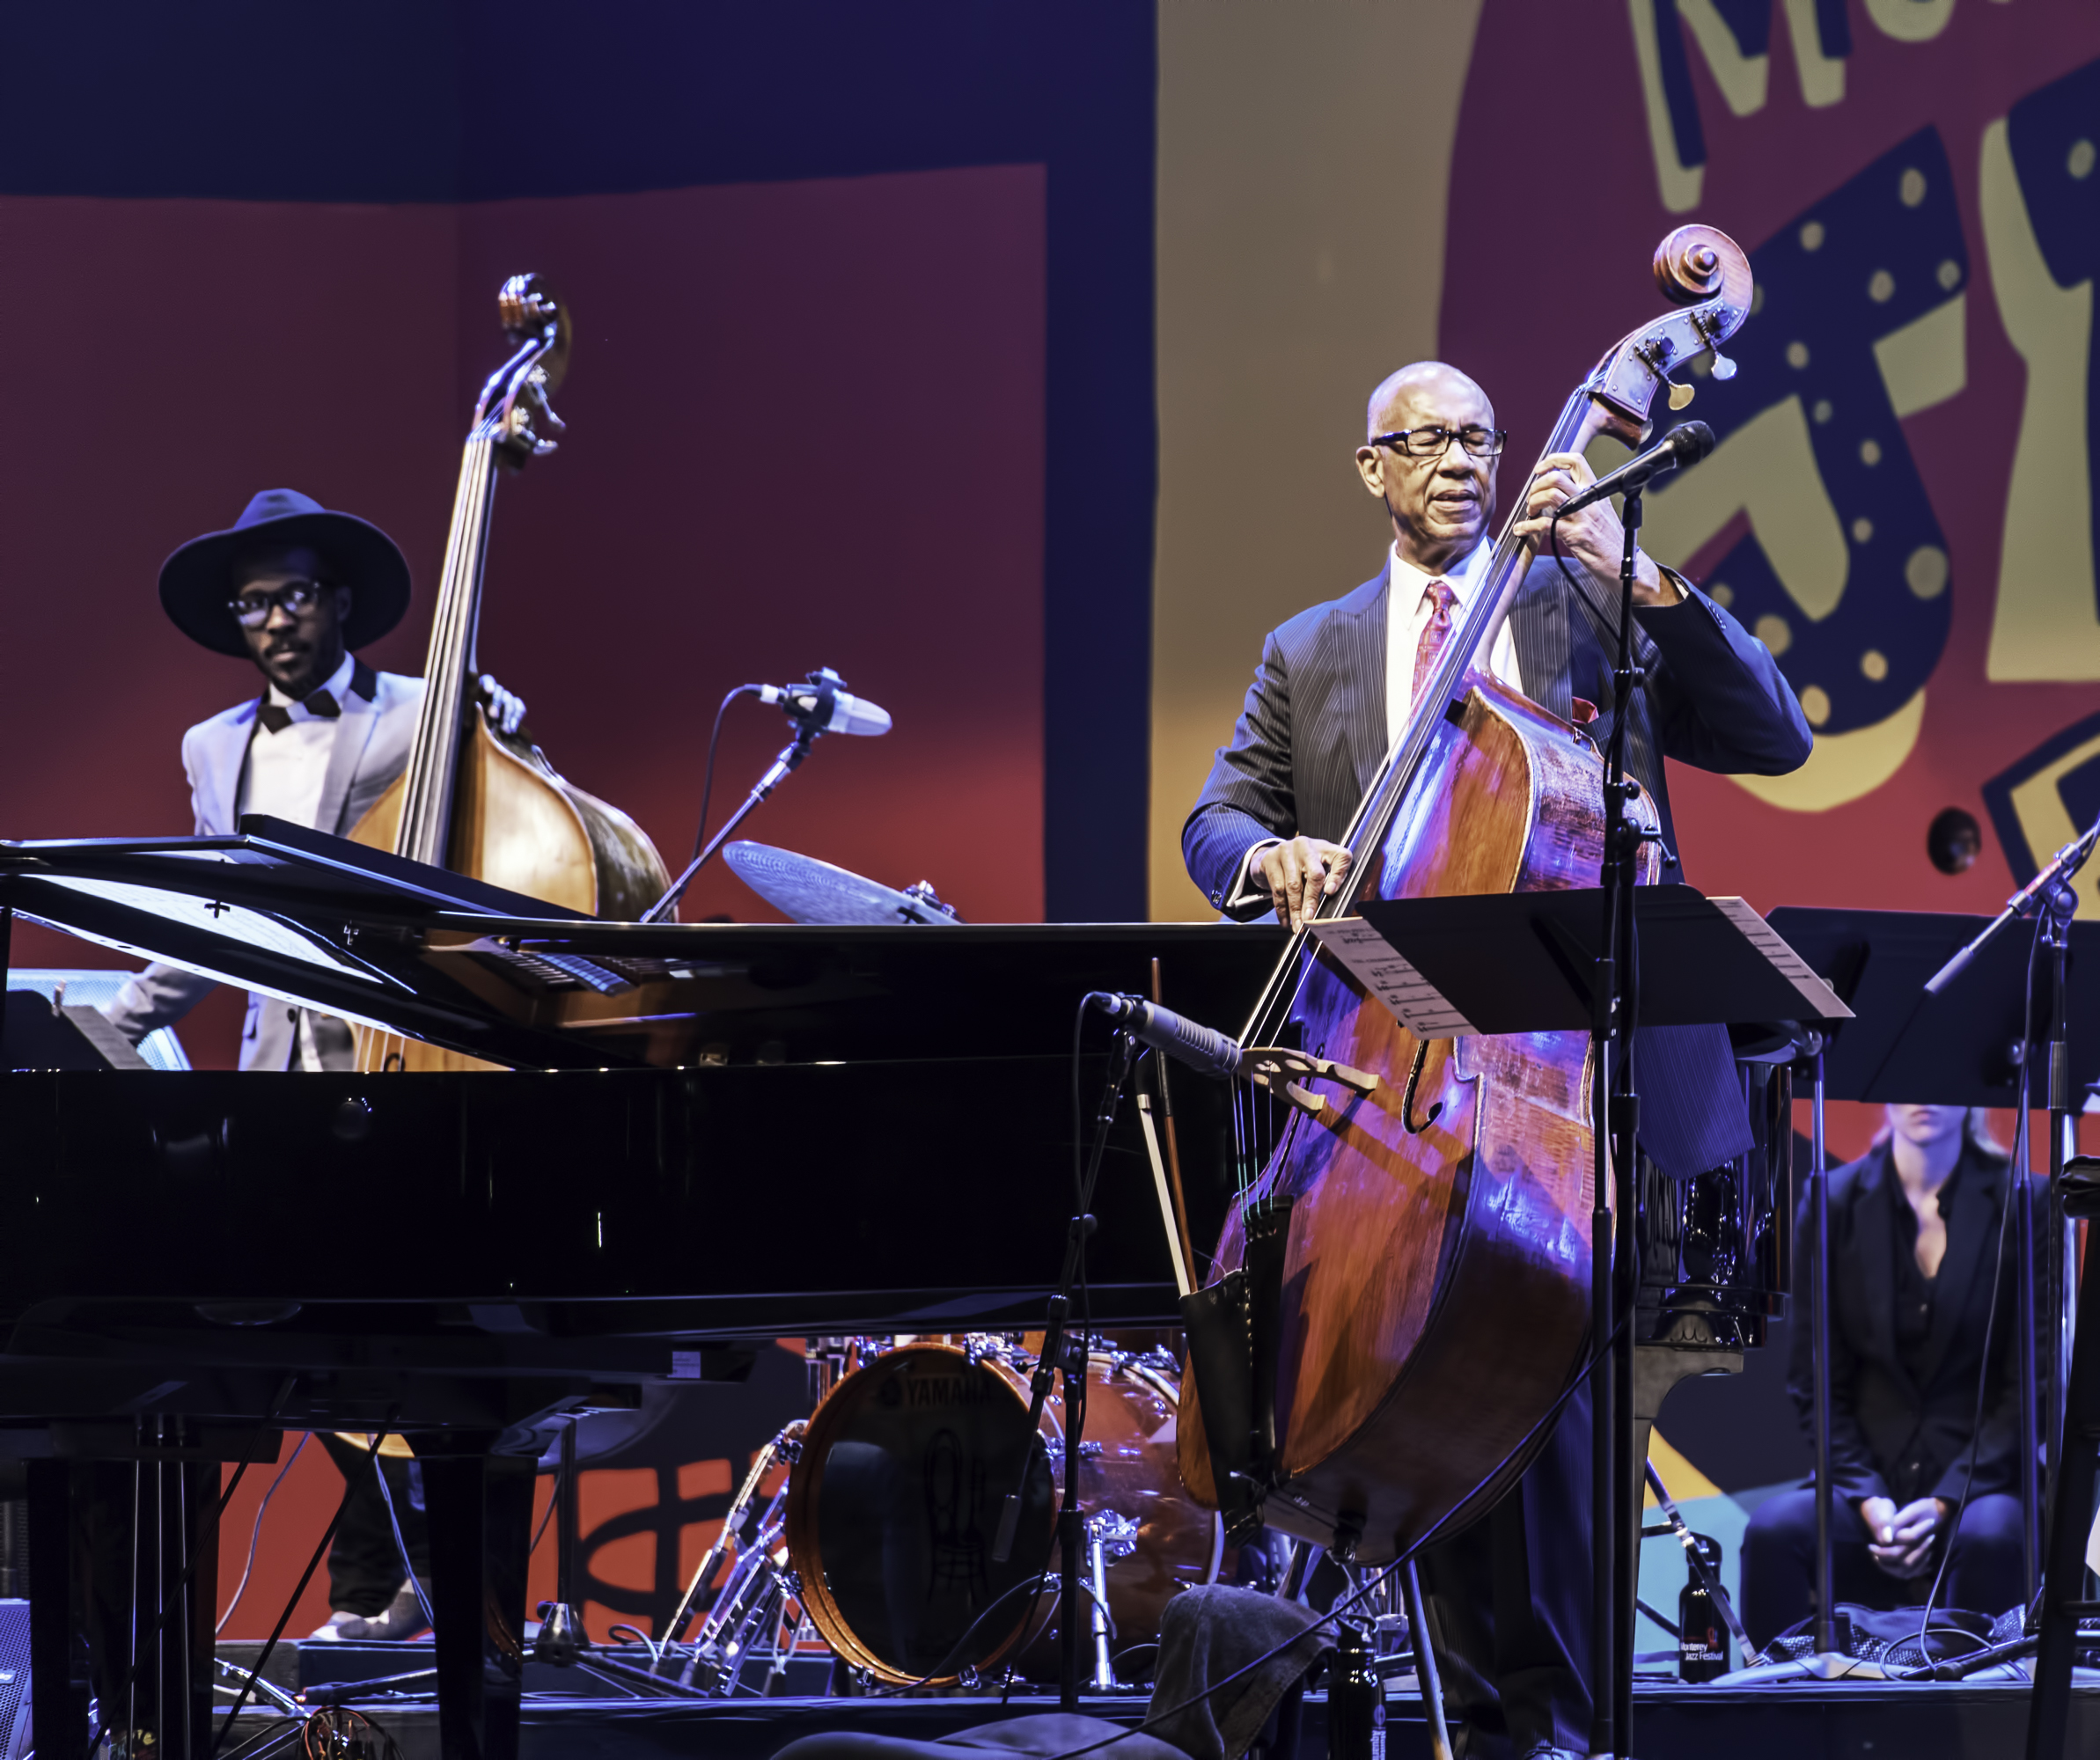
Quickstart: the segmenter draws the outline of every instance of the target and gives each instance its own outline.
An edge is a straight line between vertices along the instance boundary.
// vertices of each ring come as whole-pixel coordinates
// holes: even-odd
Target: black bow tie
[[[341,712],[340,706],[328,690],[321,687],[305,700],[303,706],[311,716],[327,719],[338,719]],[[257,719],[266,731],[275,733],[291,724],[292,717],[289,709],[271,702],[266,699],[258,705]]]

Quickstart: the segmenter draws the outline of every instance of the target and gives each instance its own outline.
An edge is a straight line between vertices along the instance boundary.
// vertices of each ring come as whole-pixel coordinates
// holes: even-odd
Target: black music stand
[[[1420,1038],[1559,1030],[1588,1032],[1600,1042],[1618,1038],[1621,994],[1631,979],[1634,1026],[1678,1026],[1844,1020],[1847,1007],[1779,935],[1739,898],[1709,899],[1686,885],[1634,888],[1631,942],[1619,950],[1626,969],[1613,975],[1603,936],[1602,891],[1592,889],[1362,902],[1360,923],[1344,918],[1311,925],[1325,947]],[[1600,1629],[1592,1633],[1594,1683],[1600,1705],[1609,1699],[1616,1751],[1626,1752],[1631,1699],[1634,1618],[1636,1519],[1632,1332],[1620,1337],[1617,1314],[1633,1304],[1633,1153],[1612,1156],[1616,1234],[1607,1264],[1593,1278],[1592,1338],[1608,1341],[1610,1372],[1592,1383],[1593,1461],[1603,1542],[1596,1551]],[[1637,1094],[1612,1094],[1608,1127],[1628,1140],[1637,1133]],[[1592,1122],[1601,1141],[1608,1123],[1602,1056]],[[1604,1238],[1605,1194],[1598,1190],[1592,1238]]]
[[[1859,1018],[1833,1037],[1832,1088],[1837,1097],[1887,1103],[1932,1096],[1942,1104],[2019,1108],[2013,1164],[2025,1175],[2017,1188],[2022,1418],[2021,1485],[2026,1595],[2032,1603],[2038,1584],[2047,1590],[2044,1624],[2053,1609],[2087,1606],[2060,1580],[2065,1573],[2083,1581],[2083,1534],[2054,1534],[2069,1486],[2066,1416],[2074,1377],[2069,1344],[2077,1329],[2074,1224],[2066,1213],[2064,1170],[2082,1097],[2100,1082],[2100,923],[2069,923],[2060,995],[2052,963],[2031,956],[2032,933],[1994,935],[1936,994],[1924,987],[1957,952],[1972,944],[1987,920],[1980,916],[1789,909],[1774,912],[1774,923],[1847,993]],[[2051,1113],[2049,1171],[2045,1188],[2049,1217],[2045,1310],[2050,1324],[2046,1426],[2037,1421],[2035,1351],[2038,1320],[2029,1121],[2037,1097],[2036,1060],[2062,1025],[2061,1049],[2052,1057],[2045,1101]],[[2067,1630],[2038,1662],[2030,1753],[2060,1752],[2072,1636]],[[2051,1529],[2046,1532],[2038,1455],[2049,1464]],[[2045,1700],[2052,1701],[2054,1744],[2045,1738]],[[2030,1070],[2026,1106],[2020,1106],[2022,1067]]]
[[[2016,1127],[2015,1164],[2028,1170],[2027,1118],[2043,1097],[2036,1058],[2050,1038],[2052,973],[2038,960],[2028,989],[2030,933],[1998,935],[1937,995],[1926,992],[1925,983],[1985,925],[1982,917],[1935,913],[1783,908],[1773,913],[1774,926],[1845,994],[1858,1017],[1832,1035],[1829,1082],[1832,1097],[1873,1103],[1914,1102],[1929,1096],[1937,1104],[2019,1109],[2022,1064],[2035,1071]],[[2034,1275],[2031,1177],[2018,1188],[2021,1236],[2022,1388],[2027,1434],[2040,1439],[2052,1465],[2060,1449],[2070,1330],[2060,1199],[2055,1189],[2078,1109],[2068,1103],[2100,1082],[2100,924],[2077,923],[2071,926],[2066,1008],[2074,1029],[2065,1046],[2064,1095],[2054,1096],[2051,1130],[2050,1242],[2045,1280]],[[2040,1482],[2032,1449],[2022,1454],[2027,1593],[2037,1588],[2042,1544]],[[2032,1406],[2039,1380],[2032,1360],[2038,1302],[2050,1316],[2047,1427],[2038,1423]],[[2030,1049],[2022,1051],[2023,1030],[2031,1032]]]

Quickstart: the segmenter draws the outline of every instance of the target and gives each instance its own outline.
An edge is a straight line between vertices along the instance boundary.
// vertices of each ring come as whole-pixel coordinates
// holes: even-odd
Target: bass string
[[[488,525],[494,476],[491,419],[479,425],[467,442],[447,546],[446,568],[433,629],[424,701],[419,721],[415,748],[417,758],[406,796],[397,852],[414,860],[441,865],[457,730],[465,700],[465,676],[480,573],[479,563]]]

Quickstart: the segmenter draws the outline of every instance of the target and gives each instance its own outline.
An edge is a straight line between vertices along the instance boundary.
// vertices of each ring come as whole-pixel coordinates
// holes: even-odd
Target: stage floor
[[[1633,1752],[1643,1760],[2007,1760],[2023,1751],[2029,1700],[2024,1680],[1928,1683],[1789,1682],[1743,1687],[1701,1686],[1656,1678],[1637,1682]],[[895,1698],[745,1696],[712,1700],[605,1697],[606,1688],[576,1671],[530,1665],[521,1742],[523,1760],[767,1760],[790,1740],[824,1730],[853,1729],[929,1741],[984,1722],[1056,1710],[1054,1697],[960,1695]],[[429,1667],[428,1643],[380,1647],[309,1644],[274,1660],[268,1676],[317,1705],[349,1683]],[[432,1700],[356,1693],[350,1702],[398,1740],[405,1760],[438,1760],[437,1712]],[[1429,1747],[1419,1696],[1399,1688],[1389,1696],[1387,1760],[1428,1760]],[[2100,1753],[2100,1673],[2081,1671],[2074,1698],[2067,1755]],[[1307,1695],[1300,1760],[1319,1760],[1325,1751],[1324,1694]],[[1142,1719],[1145,1699],[1131,1695],[1082,1698],[1084,1713],[1132,1724]],[[246,1712],[237,1740],[292,1726],[290,1717]],[[247,1667],[260,1646],[226,1645],[220,1654]]]

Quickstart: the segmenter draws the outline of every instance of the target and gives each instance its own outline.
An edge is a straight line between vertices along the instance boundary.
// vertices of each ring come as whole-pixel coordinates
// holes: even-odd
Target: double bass
[[[1270,1319],[1274,1360],[1257,1362],[1252,1465],[1267,1525],[1376,1566],[1486,1511],[1527,1466],[1546,1431],[1543,1421],[1583,1364],[1588,1331],[1594,1155],[1591,1039],[1575,1032],[1419,1041],[1305,932],[1294,936],[1241,1037],[1246,1045],[1302,1045],[1337,1082],[1307,1087],[1267,1164],[1231,1210],[1215,1259],[1220,1274],[1266,1259]],[[1449,641],[1343,839],[1354,859],[1345,883],[1316,915],[1346,915],[1362,900],[1597,886],[1604,850],[1604,757],[1590,736],[1490,677],[1486,664],[1531,561],[1531,541],[1514,535],[1522,508],[1505,523],[1478,591],[1483,610]],[[1748,315],[1752,279],[1744,253],[1718,230],[1690,224],[1664,238],[1653,264],[1658,286],[1679,307],[1616,343],[1568,399],[1543,452],[1580,452],[1600,433],[1637,444],[1658,389],[1685,397],[1670,376],[1711,349],[1719,378],[1734,372],[1718,348]],[[1200,1400],[1185,1393],[1178,1434],[1179,1468],[1193,1496],[1215,1507],[1220,1500]],[[1632,783],[1628,822],[1653,832],[1655,803]],[[1642,840],[1640,880],[1655,880],[1661,858],[1652,836]]]
[[[538,275],[507,280],[498,297],[499,318],[514,350],[481,392],[464,449],[425,669],[426,687],[406,770],[350,832],[353,840],[607,920],[637,919],[670,884],[665,865],[650,840],[631,818],[558,774],[530,739],[503,732],[476,700],[476,638],[496,475],[554,451],[563,425],[547,403],[565,373],[572,340],[570,315]],[[401,1036],[359,1028],[356,1067],[361,1070],[489,1068],[493,1066]]]

